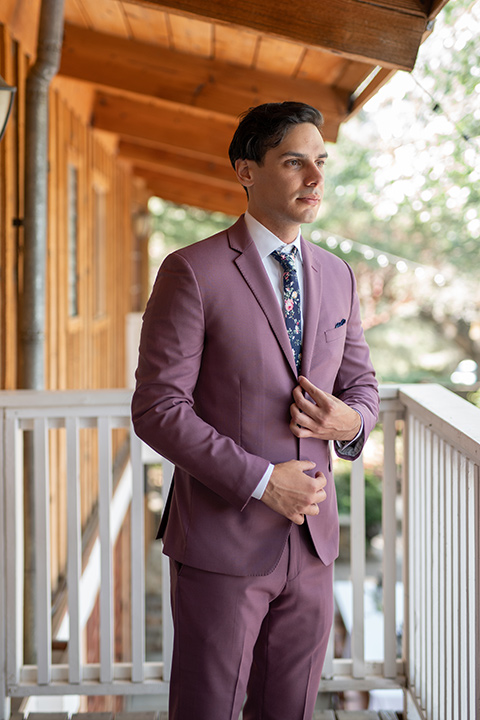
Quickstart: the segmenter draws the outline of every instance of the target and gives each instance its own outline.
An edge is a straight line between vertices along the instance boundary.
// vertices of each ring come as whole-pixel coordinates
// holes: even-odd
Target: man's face
[[[300,224],[312,222],[316,219],[323,195],[324,185],[324,166],[327,155],[322,137],[317,128],[311,123],[302,123],[293,127],[278,146],[267,151],[262,166],[251,160],[237,161],[236,167],[238,179],[248,190],[249,195],[248,210],[255,218],[285,242],[293,242],[298,233]]]

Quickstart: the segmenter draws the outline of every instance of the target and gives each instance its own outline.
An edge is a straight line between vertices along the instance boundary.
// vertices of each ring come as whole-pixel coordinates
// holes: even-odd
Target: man
[[[170,694],[170,720],[237,720],[246,696],[244,720],[309,720],[312,716],[333,615],[332,566],[338,547],[338,518],[328,441],[334,441],[339,455],[357,458],[378,414],[377,386],[363,335],[353,273],[343,261],[302,239],[299,226],[316,218],[323,194],[326,153],[320,130],[322,119],[318,110],[299,102],[266,104],[249,110],[237,128],[228,154],[248,197],[248,211],[228,230],[169,255],[161,267],[145,313],[132,415],[137,434],[175,465],[173,488],[158,531],[170,560],[175,639]]]

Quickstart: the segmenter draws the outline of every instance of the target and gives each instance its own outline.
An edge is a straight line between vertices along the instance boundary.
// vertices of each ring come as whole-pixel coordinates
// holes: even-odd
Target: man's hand
[[[299,384],[293,391],[294,402],[290,408],[291,415],[290,430],[297,438],[306,438],[311,437],[324,440],[349,441],[353,440],[361,429],[361,419],[358,413],[336,397],[319,389],[304,377],[299,376]],[[312,402],[303,395],[306,391],[314,402]]]
[[[306,471],[311,470],[315,467],[315,463],[308,461],[300,461],[293,460],[275,465],[271,476],[261,500],[272,509],[298,525],[303,525],[306,515],[316,516],[319,511],[318,504],[326,499],[326,494],[324,488],[326,484],[326,479],[322,472],[317,472],[314,478],[306,475]]]

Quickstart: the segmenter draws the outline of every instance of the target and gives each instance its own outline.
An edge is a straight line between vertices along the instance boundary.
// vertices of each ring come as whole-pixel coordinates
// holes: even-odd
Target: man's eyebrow
[[[287,151],[281,155],[280,158],[289,157],[297,157],[301,159],[304,159],[308,157],[306,154],[294,151]],[[328,158],[328,153],[327,152],[317,155],[317,159],[321,159]]]

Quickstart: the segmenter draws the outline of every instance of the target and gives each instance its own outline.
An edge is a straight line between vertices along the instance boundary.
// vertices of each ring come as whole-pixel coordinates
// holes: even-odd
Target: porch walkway
[[[388,711],[381,711],[378,713],[374,711],[342,711],[324,710],[322,711],[316,711],[313,720],[398,720],[401,716],[394,712]],[[104,712],[98,713],[80,713],[71,715],[71,720],[168,720],[168,712],[131,712],[133,713],[124,712],[116,713]],[[69,714],[61,712],[59,713],[30,713],[27,720],[69,720]],[[19,713],[12,715],[12,720],[26,720],[26,716]]]

